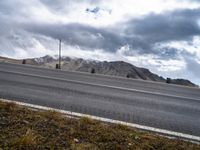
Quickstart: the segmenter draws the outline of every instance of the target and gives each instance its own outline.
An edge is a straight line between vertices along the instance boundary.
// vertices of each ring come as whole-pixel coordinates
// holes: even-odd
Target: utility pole
[[[59,39],[59,68],[57,69],[61,69],[61,39]]]
[[[61,39],[59,39],[59,56],[58,60],[59,58],[58,62],[59,61],[57,65],[56,63],[56,69],[61,69]]]

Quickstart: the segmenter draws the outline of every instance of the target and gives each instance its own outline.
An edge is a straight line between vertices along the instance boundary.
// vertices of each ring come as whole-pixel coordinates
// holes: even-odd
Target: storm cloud
[[[62,39],[62,41],[69,45],[76,46],[78,45],[84,49],[102,49],[113,52],[121,46],[124,45],[124,39],[117,34],[111,31],[107,31],[106,29],[100,29],[93,27],[85,25],[77,24],[68,24],[64,25],[54,24],[52,25],[25,25],[24,29],[28,30],[27,31],[52,37],[52,38],[57,39]]]
[[[184,10],[179,10],[170,12],[166,12],[162,14],[150,14],[141,18],[132,20],[127,22],[128,26],[126,30],[126,34],[129,35],[135,35],[141,37],[145,40],[151,43],[176,40],[187,40],[191,37],[200,34],[200,27],[198,23],[198,19],[200,19],[200,10],[198,9],[189,10],[191,9],[186,9]]]
[[[67,44],[73,46],[79,46],[85,49],[101,49],[112,52],[115,52],[121,47],[128,45],[133,49],[137,50],[140,54],[145,53],[151,53],[159,55],[165,57],[164,53],[165,51],[166,57],[171,56],[171,57],[176,56],[176,49],[174,48],[167,47],[160,49],[154,45],[165,42],[176,41],[191,41],[194,36],[200,35],[200,27],[198,23],[198,19],[200,19],[200,10],[198,9],[191,10],[185,9],[187,10],[181,10],[170,12],[166,12],[162,14],[150,14],[139,19],[131,19],[123,23],[119,23],[121,28],[115,27],[117,26],[106,28],[99,28],[87,25],[79,24],[75,23],[71,24],[28,24],[22,25],[26,31],[44,35],[49,36],[55,39],[61,39]]]

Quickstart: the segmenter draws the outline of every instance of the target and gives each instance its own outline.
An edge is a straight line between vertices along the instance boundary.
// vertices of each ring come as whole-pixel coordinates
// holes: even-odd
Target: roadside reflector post
[[[56,69],[59,69],[59,64],[56,64]]]
[[[166,83],[169,83],[167,84],[171,83],[171,79],[169,78],[167,78]]]
[[[93,68],[91,68],[91,73],[94,74],[95,73],[95,69]]]
[[[26,60],[24,58],[22,61],[22,64],[26,64]]]

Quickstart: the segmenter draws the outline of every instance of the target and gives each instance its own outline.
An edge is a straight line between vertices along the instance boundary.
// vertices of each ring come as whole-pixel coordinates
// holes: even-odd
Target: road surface
[[[21,65],[4,63],[0,63],[0,97],[2,98],[15,100],[28,103],[71,111],[81,113],[133,123],[162,129],[179,132],[196,136],[200,136],[200,89],[166,84],[162,83],[153,82],[115,77],[99,75],[94,75],[85,73],[64,71],[40,68],[38,67]]]

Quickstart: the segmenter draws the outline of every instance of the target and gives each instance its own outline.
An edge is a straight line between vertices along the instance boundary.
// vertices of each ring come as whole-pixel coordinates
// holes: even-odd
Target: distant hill
[[[172,79],[168,78],[166,79],[151,72],[148,69],[144,68],[140,68],[126,62],[120,61],[115,61],[111,62],[103,61],[104,62],[91,60],[86,60],[79,58],[62,57],[62,61],[61,66],[62,66],[62,70],[75,71],[87,72],[92,73],[108,75],[117,76],[128,78],[140,79],[167,83],[172,84],[183,85],[187,86],[196,87],[197,85],[188,80],[182,79]],[[28,59],[24,60],[24,62],[24,63],[34,65],[41,66],[47,68],[55,68],[55,67],[58,62],[58,58],[47,55],[47,56],[42,57],[38,58]],[[23,60],[17,60],[0,57],[0,61],[10,62],[22,64]]]

